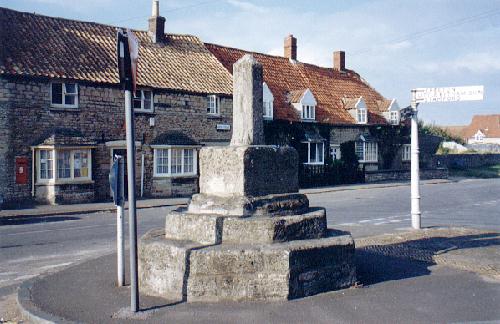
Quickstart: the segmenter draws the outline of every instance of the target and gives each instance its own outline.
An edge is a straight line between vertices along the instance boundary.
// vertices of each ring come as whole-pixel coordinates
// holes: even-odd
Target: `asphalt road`
[[[327,210],[328,225],[338,229],[350,231],[355,238],[376,235],[410,229],[410,186],[348,191],[309,195],[311,206],[325,206]],[[471,179],[457,182],[438,184],[429,184],[421,187],[421,201],[422,227],[441,226],[469,226],[480,229],[491,230],[500,230],[500,179]]]
[[[27,219],[0,226],[0,297],[11,294],[21,282],[38,274],[56,270],[77,262],[112,252],[115,245],[115,215],[111,213],[95,213],[81,215],[61,216]],[[408,229],[410,225],[409,199],[410,193],[409,186],[362,190],[352,190],[315,194],[309,195],[311,206],[323,206],[327,208],[329,226],[344,230],[351,231],[355,238],[393,232]],[[490,180],[467,180],[456,183],[437,184],[422,186],[422,226],[450,225],[469,226],[485,229],[500,230],[500,178]],[[163,226],[164,216],[172,207],[138,210],[138,230],[140,235],[151,228]]]

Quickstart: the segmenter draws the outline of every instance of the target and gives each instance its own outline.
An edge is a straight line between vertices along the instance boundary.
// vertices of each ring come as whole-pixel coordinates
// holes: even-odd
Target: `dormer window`
[[[399,125],[400,121],[400,108],[395,98],[391,100],[383,100],[379,102],[380,107],[382,111],[386,111],[384,113],[387,121],[392,125]]]
[[[264,119],[273,119],[273,107],[274,97],[272,93],[266,83],[264,81],[263,86],[263,115]]]
[[[399,123],[399,112],[397,111],[390,111],[390,123],[393,125],[398,125]]]
[[[290,92],[291,100],[293,106],[297,109],[300,114],[301,119],[304,121],[314,121],[316,118],[316,108],[317,102],[312,93],[309,89],[302,90],[294,91]]]
[[[360,124],[366,124],[367,122],[367,111],[366,107],[359,107],[356,109],[357,123]]]
[[[348,110],[350,114],[355,120],[357,124],[367,124],[368,120],[368,115],[366,103],[362,97],[357,97],[359,98],[343,98],[344,107]]]
[[[302,119],[309,120],[315,120],[315,106],[309,105],[303,105],[302,108]]]
[[[484,135],[479,129],[476,134],[474,136],[475,141],[478,142],[483,142],[484,140]]]

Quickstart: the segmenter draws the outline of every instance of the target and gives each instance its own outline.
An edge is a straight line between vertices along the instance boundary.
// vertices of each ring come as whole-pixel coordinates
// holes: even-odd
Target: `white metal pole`
[[[124,199],[122,199],[120,204],[117,207],[117,280],[119,288],[125,285],[125,261],[124,254],[125,246],[123,228],[124,230]],[[120,176],[118,180],[120,188],[119,189],[120,196],[123,196],[124,190],[124,167],[123,156],[118,160],[119,166],[119,174]]]
[[[417,117],[418,105],[416,101],[416,92],[412,89],[412,95],[411,106],[412,110],[411,127],[411,221],[413,229],[420,229],[421,227],[420,197],[419,163],[418,123]]]
[[[145,169],[144,171],[145,165],[144,166],[145,161],[145,157],[144,153],[142,153],[141,158],[141,197],[143,197],[144,191],[144,175]]]
[[[128,197],[129,219],[129,231],[130,253],[130,271],[131,293],[131,309],[133,312],[137,312],[139,308],[138,276],[137,267],[137,244],[136,240],[137,236],[136,213],[136,206],[135,183],[136,175],[135,160],[136,156],[135,147],[135,140],[134,119],[131,102],[132,102],[132,96],[131,91],[127,90],[125,92],[126,128],[127,156],[128,186]]]

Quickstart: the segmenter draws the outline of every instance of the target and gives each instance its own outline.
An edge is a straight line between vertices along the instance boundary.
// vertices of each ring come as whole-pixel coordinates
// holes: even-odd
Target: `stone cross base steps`
[[[143,294],[191,302],[245,301],[260,300],[284,300],[308,296],[327,291],[348,287],[355,283],[354,253],[355,249],[351,235],[335,235],[326,229],[326,217],[324,209],[312,209],[308,214],[290,216],[264,217],[227,217],[216,215],[202,215],[173,212],[167,215],[166,230],[152,230],[142,237],[139,249],[139,286]]]
[[[273,300],[283,300],[307,296],[327,291],[351,286],[355,281],[354,241],[350,235],[335,235],[327,229],[326,214],[324,208],[310,208],[307,197],[298,193],[298,155],[295,149],[287,147],[264,146],[262,119],[262,66],[251,57],[245,56],[234,65],[233,136],[230,147],[206,147],[200,150],[200,194],[194,195],[187,209],[170,212],[166,217],[165,229],[151,231],[141,238],[139,248],[139,287],[143,294],[193,302]]]

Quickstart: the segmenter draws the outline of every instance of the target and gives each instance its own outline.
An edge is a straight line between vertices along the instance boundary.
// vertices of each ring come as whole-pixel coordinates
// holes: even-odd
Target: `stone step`
[[[354,243],[350,235],[345,235],[319,239],[296,241],[272,244],[225,244],[208,247],[190,252],[190,271],[187,290],[187,300],[191,302],[212,302],[228,300],[234,301],[257,300],[284,300],[308,296],[323,292],[351,286],[355,281]]]
[[[197,242],[201,244],[240,243],[269,243],[318,238],[325,236],[327,227],[326,214],[324,208],[309,208],[309,211],[303,214],[288,216],[263,216],[241,217],[223,216],[211,214],[194,214],[177,211],[172,211],[166,216],[165,231],[165,237],[168,239],[179,240],[188,240]]]
[[[330,236],[318,239],[300,240],[270,244],[232,244],[202,245],[191,241],[169,240],[165,239],[161,230],[148,233],[141,238],[139,253],[140,281],[140,291],[146,294],[190,301],[211,302],[229,300],[233,301],[254,300],[284,300],[313,295],[321,292],[348,287],[355,283],[354,241],[350,235]]]

